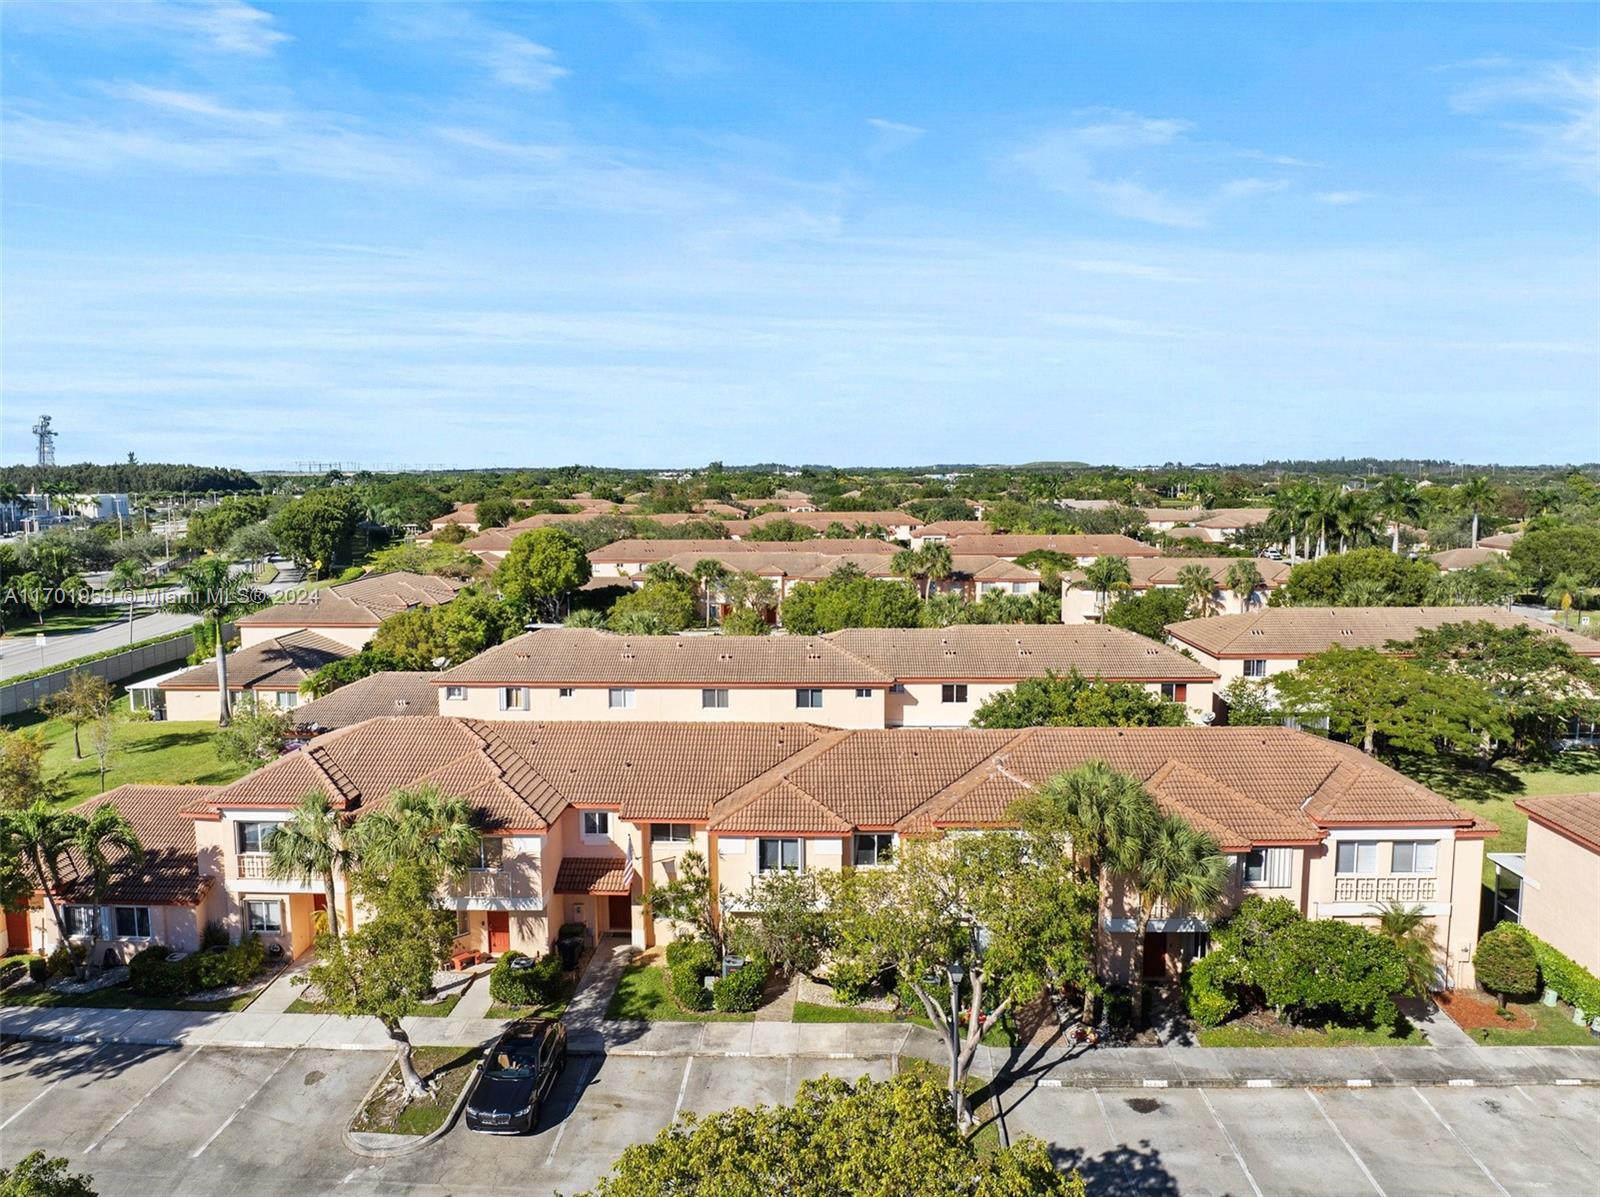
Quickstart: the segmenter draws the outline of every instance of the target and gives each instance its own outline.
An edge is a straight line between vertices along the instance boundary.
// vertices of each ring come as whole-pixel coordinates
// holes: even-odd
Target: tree
[[[219,706],[219,727],[228,727],[231,715],[231,701],[227,683],[225,624],[238,608],[241,596],[232,582],[229,560],[219,557],[206,557],[192,563],[180,574],[183,587],[174,604],[177,610],[199,616],[211,625],[215,636],[215,653]]]
[[[1214,601],[1215,581],[1211,568],[1197,564],[1192,564],[1181,567],[1176,577],[1177,589],[1188,598],[1188,613],[1192,616],[1205,617],[1214,613]]]
[[[346,490],[313,491],[287,504],[267,522],[280,550],[294,560],[312,569],[314,577],[333,565],[338,554],[354,532],[361,514],[353,496]]]
[[[402,1023],[432,991],[434,973],[447,960],[457,927],[454,913],[439,906],[435,894],[443,876],[419,858],[400,858],[390,867],[374,870],[364,863],[351,874],[352,888],[367,916],[361,925],[340,939],[329,932],[317,937],[317,961],[295,982],[314,986],[331,1012],[347,1016],[377,1018],[395,1047],[397,1064],[408,1099],[420,1096],[428,1091],[414,1064],[412,1043]],[[363,818],[363,824],[385,812]]]
[[[779,872],[753,877],[739,907],[742,916],[736,920],[732,934],[735,951],[745,956],[758,956],[786,975],[814,972],[821,963],[827,943],[827,922],[821,906],[821,895],[815,873]]]
[[[892,969],[915,997],[945,1045],[949,1097],[959,1126],[970,1124],[964,1086],[983,1032],[983,1011],[995,1022],[1013,1007],[1035,1000],[1049,984],[1084,972],[1085,930],[1099,892],[1065,880],[1061,858],[1035,859],[1025,838],[1005,832],[983,832],[934,840],[903,840],[893,867],[828,872],[821,875],[834,961],[848,966],[858,975],[875,976]],[[961,990],[965,983],[970,993],[964,1018],[961,1013]]]
[[[110,577],[110,582],[113,589],[120,589],[126,592],[128,601],[129,644],[133,642],[134,637],[133,626],[136,608],[136,592],[145,580],[146,570],[139,560],[133,557],[126,557],[117,562],[113,568]]]
[[[375,651],[369,647],[348,657],[332,661],[321,667],[308,679],[301,684],[300,693],[311,698],[320,698],[344,686],[376,673],[401,670],[403,666],[400,661],[384,653]]]
[[[434,786],[426,785],[393,791],[383,806],[360,819],[351,833],[352,848],[368,874],[383,874],[413,863],[442,879],[458,879],[478,856],[480,834],[474,825],[471,806],[462,798],[441,794]]]
[[[476,506],[477,521],[480,531],[505,526],[517,518],[520,513],[518,505],[511,499],[500,496],[492,496],[479,501]]]
[[[1227,587],[1238,599],[1242,610],[1248,611],[1251,605],[1254,593],[1265,585],[1259,569],[1252,559],[1241,559],[1231,563],[1226,571],[1225,582]]]
[[[1393,474],[1382,481],[1375,492],[1375,512],[1392,524],[1391,539],[1391,552],[1398,555],[1400,551],[1400,530],[1403,523],[1413,523],[1421,518],[1422,506],[1420,493],[1414,483],[1399,474]]]
[[[310,792],[302,798],[290,819],[275,826],[268,842],[272,875],[311,885],[321,883],[323,887],[328,933],[334,940],[340,938],[335,889],[335,876],[350,871],[355,856],[345,844],[345,825],[342,816],[334,810],[326,794],[319,790]]]
[[[972,726],[983,728],[1016,728],[1040,726],[1123,727],[1180,726],[1188,721],[1184,705],[1164,700],[1135,683],[1107,682],[1086,678],[1074,669],[1065,677],[1049,671],[1043,678],[1025,678],[1010,689],[1000,690],[980,704],[972,719]]]
[[[1336,535],[1338,526],[1340,490],[1337,486],[1312,486],[1305,492],[1303,509],[1308,544],[1314,536],[1316,545],[1315,556],[1321,558],[1327,555],[1327,543],[1330,532]]]
[[[1600,584],[1600,527],[1568,525],[1527,531],[1515,541],[1510,551],[1510,560],[1531,586],[1543,590],[1559,577],[1569,575],[1580,588]]]
[[[278,550],[278,544],[266,521],[245,525],[236,531],[222,547],[225,555],[235,560],[247,560],[255,567]]]
[[[758,610],[748,607],[738,607],[723,617],[721,624],[722,634],[730,636],[764,636],[770,634],[772,628]]]
[[[669,634],[679,632],[694,622],[694,598],[692,584],[681,576],[649,578],[642,587],[618,599],[607,614],[607,627],[616,632],[635,635]]]
[[[754,525],[750,530],[746,538],[752,541],[791,542],[815,539],[818,535],[810,528],[786,516]]]
[[[108,707],[90,726],[90,748],[97,765],[100,793],[105,791],[107,774],[120,745],[120,732],[124,717],[114,708]]]
[[[1487,754],[1491,760],[1509,753],[1523,759],[1545,755],[1571,719],[1595,720],[1600,717],[1600,665],[1578,653],[1556,635],[1530,625],[1502,626],[1483,620],[1448,624],[1422,632],[1409,641],[1389,644],[1389,651],[1404,654],[1422,668],[1442,676],[1470,679],[1491,695],[1511,733],[1507,741],[1489,742]]]
[[[23,602],[35,615],[40,626],[44,626],[44,615],[53,604],[53,588],[45,577],[37,572],[28,572],[16,578],[15,593],[20,594]]]
[[[1381,747],[1433,754],[1442,745],[1469,752],[1486,738],[1510,733],[1492,695],[1469,678],[1432,673],[1412,662],[1367,648],[1347,649],[1337,646],[1302,660],[1297,668],[1270,679],[1285,710],[1305,722],[1327,718],[1330,732],[1360,746],[1370,756]]]
[[[1421,561],[1412,562],[1381,548],[1363,548],[1293,566],[1286,584],[1272,594],[1272,605],[1305,606],[1341,606],[1362,605],[1419,606],[1428,603],[1440,574],[1432,563]]]
[[[851,627],[913,627],[921,625],[923,605],[915,589],[901,582],[869,578],[849,563],[837,567],[828,578],[816,583],[797,583],[790,590],[781,607],[783,624],[790,633],[809,635]]]
[[[729,576],[729,571],[723,563],[713,558],[704,558],[697,561],[692,568],[691,574],[700,587],[702,604],[704,609],[705,627],[710,628],[713,607],[712,598],[713,591],[718,590],[725,586]]]
[[[86,818],[75,815],[60,816],[78,863],[89,875],[92,885],[94,920],[89,953],[90,966],[93,967],[93,947],[102,929],[104,901],[114,864],[137,866],[143,859],[144,849],[133,827],[115,806],[107,803],[98,807]]]
[[[1480,475],[1467,480],[1454,488],[1454,497],[1460,506],[1471,513],[1472,525],[1470,548],[1478,548],[1480,516],[1493,511],[1498,497],[1496,489],[1488,478]]]
[[[1227,707],[1227,724],[1231,726],[1278,726],[1283,724],[1284,716],[1275,703],[1273,688],[1269,682],[1236,677],[1224,689],[1221,696]]]
[[[1515,924],[1501,923],[1480,937],[1473,959],[1477,981],[1481,987],[1496,995],[1499,1008],[1505,1009],[1508,995],[1524,995],[1536,992],[1539,980],[1538,963],[1532,944]]]
[[[278,759],[294,732],[295,719],[291,711],[271,706],[259,701],[250,701],[240,705],[229,725],[218,732],[212,741],[219,761],[252,769]]]
[[[1109,595],[1113,590],[1130,587],[1132,582],[1131,572],[1126,558],[1118,556],[1101,556],[1084,568],[1084,584],[1097,595],[1097,609],[1101,619],[1105,619]]]
[[[217,552],[222,550],[239,531],[263,521],[268,514],[269,500],[262,496],[226,496],[216,506],[191,512],[187,521],[186,539],[191,546],[204,551]]]
[[[1570,615],[1584,589],[1575,574],[1568,572],[1556,576],[1546,589],[1545,597],[1547,604],[1555,607],[1562,612],[1562,621],[1564,626],[1571,627]]]
[[[660,1194],[719,1194],[728,1197],[765,1197],[769,1194],[849,1194],[853,1197],[902,1197],[907,1194],[967,1194],[973,1197],[1085,1197],[1082,1176],[1057,1170],[1042,1142],[1023,1136],[1007,1147],[981,1148],[960,1133],[941,1090],[924,1069],[908,1069],[881,1083],[865,1078],[854,1084],[832,1076],[801,1082],[793,1104],[735,1108],[701,1118],[686,1113],[648,1142],[629,1146],[592,1192],[590,1197],[656,1197]]]
[[[72,1174],[67,1172],[68,1160],[64,1157],[47,1158],[43,1151],[35,1150],[22,1157],[12,1169],[0,1169],[0,1197],[98,1197],[92,1185],[92,1178],[88,1173]]]
[[[62,799],[60,780],[46,775],[44,767],[45,743],[41,729],[10,729],[0,726],[0,812],[21,809],[40,801],[53,804]]]
[[[1124,593],[1105,615],[1103,622],[1111,626],[1124,628],[1161,643],[1166,643],[1166,626],[1187,618],[1187,597],[1177,589],[1153,587],[1141,593]]]
[[[81,667],[72,673],[63,689],[47,697],[41,704],[46,714],[70,724],[73,731],[74,759],[79,760],[83,758],[80,736],[82,726],[95,720],[110,709],[113,699],[111,687],[105,679]]]
[[[1421,906],[1386,901],[1379,909],[1377,932],[1395,946],[1405,966],[1408,990],[1425,1001],[1436,980],[1436,952],[1433,928]]]
[[[591,567],[582,544],[571,532],[559,527],[545,527],[526,532],[516,537],[494,576],[494,584],[520,624],[556,616],[564,597],[590,580]]]
[[[644,905],[651,916],[667,920],[675,928],[686,927],[711,944],[719,961],[726,952],[724,934],[728,901],[726,891],[719,885],[713,888],[704,854],[692,849],[684,852],[678,858],[678,876],[670,882],[650,886],[644,894]]]
[[[1143,953],[1147,926],[1158,905],[1174,915],[1182,911],[1211,916],[1225,895],[1231,871],[1230,861],[1212,836],[1195,828],[1179,815],[1161,815],[1155,821],[1140,844],[1137,862],[1131,877],[1137,892],[1138,909],[1134,939]]]
[[[1258,979],[1268,1004],[1295,1022],[1334,1018],[1344,1022],[1365,1025],[1395,1025],[1399,1014],[1392,997],[1407,987],[1408,969],[1398,949],[1389,940],[1362,927],[1335,919],[1311,919],[1292,922],[1275,934],[1258,967]]]
[[[61,910],[54,897],[62,891],[60,863],[71,842],[75,826],[46,801],[39,798],[23,809],[13,809],[0,818],[0,838],[7,856],[24,859],[32,866],[33,874],[44,893],[46,905],[56,925],[60,942],[65,944],[69,937]]]

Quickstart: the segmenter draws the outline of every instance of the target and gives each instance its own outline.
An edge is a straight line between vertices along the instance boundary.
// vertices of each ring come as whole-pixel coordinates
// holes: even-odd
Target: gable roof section
[[[317,727],[329,730],[350,726],[368,719],[385,716],[411,716],[436,714],[439,700],[433,682],[439,675],[436,671],[394,671],[377,673],[347,684],[321,698],[300,705],[292,712],[296,723],[300,727]]]
[[[199,873],[193,822],[183,814],[187,805],[211,796],[218,787],[187,785],[128,785],[119,786],[74,808],[74,813],[87,817],[103,806],[114,806],[132,826],[144,851],[140,865],[130,866],[122,849],[111,849],[112,878],[106,892],[107,904],[174,905],[196,905],[210,888],[211,879]],[[92,880],[75,853],[69,852],[62,862],[62,897],[68,901],[93,901]]]
[[[1390,640],[1408,641],[1420,632],[1453,623],[1486,621],[1503,628],[1528,626],[1559,637],[1581,655],[1600,658],[1600,642],[1497,607],[1270,607],[1247,613],[1186,620],[1166,626],[1170,637],[1218,658],[1303,657],[1334,647],[1384,649]]]
[[[836,539],[817,538],[801,541],[759,541],[720,539],[664,539],[629,539],[614,542],[588,553],[591,564],[609,564],[648,563],[667,558],[693,554],[697,557],[719,557],[726,554],[760,554],[773,555],[803,553],[837,556],[868,553],[876,555],[888,555],[898,551],[901,546],[893,542],[870,539]]]
[[[1216,587],[1226,589],[1227,572],[1236,562],[1249,559],[1233,557],[1160,557],[1132,557],[1128,561],[1131,582],[1129,588],[1135,590],[1177,585],[1178,574],[1186,567],[1198,565],[1210,570]],[[1286,563],[1260,559],[1253,559],[1265,589],[1275,589],[1287,581],[1291,567]],[[1079,586],[1084,582],[1084,570],[1068,571],[1064,576]]]
[[[846,629],[820,637],[868,662],[897,681],[923,679],[961,679],[1007,681],[1042,676],[1050,670],[1064,675],[1074,669],[1086,676],[1115,680],[1209,682],[1219,675],[1176,650],[1124,629],[1094,624],[1052,625],[955,625],[945,628],[915,629]]]
[[[989,535],[962,534],[951,538],[947,543],[952,553],[991,555],[1012,558],[1036,551],[1045,550],[1076,557],[1095,557],[1111,555],[1128,557],[1160,555],[1157,548],[1121,534],[1088,534],[1032,535],[1017,534]]]
[[[239,618],[238,625],[269,627],[376,626],[387,616],[418,606],[432,606],[451,601],[465,584],[461,581],[403,571],[367,575],[347,583],[316,589],[291,602],[278,603]]]
[[[300,630],[229,653],[227,657],[228,690],[273,689],[295,689],[325,664],[354,655],[356,649],[307,630]],[[217,683],[216,663],[208,662],[158,683],[161,690],[215,690]]]
[[[1575,841],[1592,852],[1600,853],[1600,793],[1552,795],[1520,799],[1515,802],[1517,808],[1525,812],[1533,822]]]

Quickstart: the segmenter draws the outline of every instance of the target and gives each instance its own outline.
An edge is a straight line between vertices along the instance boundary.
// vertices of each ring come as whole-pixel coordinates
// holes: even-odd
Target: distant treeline
[[[0,468],[0,485],[14,487],[22,492],[39,491],[51,486],[66,487],[77,493],[124,493],[185,492],[194,493],[257,491],[260,485],[253,476],[243,470],[183,464],[141,463],[96,464],[79,463],[47,467],[20,465]]]

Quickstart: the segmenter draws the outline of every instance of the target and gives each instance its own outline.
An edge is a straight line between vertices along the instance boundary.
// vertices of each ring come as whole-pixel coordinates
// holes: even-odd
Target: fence
[[[74,673],[86,671],[114,683],[154,669],[184,661],[194,649],[194,637],[191,631],[172,638],[133,647],[114,654],[79,663],[69,663],[46,675],[0,685],[0,719],[38,708],[45,699],[64,688]],[[230,625],[226,630],[231,635],[232,629]]]

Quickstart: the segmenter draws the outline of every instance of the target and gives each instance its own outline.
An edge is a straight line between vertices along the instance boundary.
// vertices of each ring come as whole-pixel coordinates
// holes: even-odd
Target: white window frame
[[[297,691],[279,690],[273,692],[275,706],[281,710],[291,710],[297,708],[299,701],[299,695]]]
[[[871,699],[875,693],[871,688],[863,687],[859,687],[855,689],[855,697],[858,699]]]
[[[117,905],[109,908],[110,924],[116,938],[123,939],[152,939],[152,924],[150,908],[146,906]],[[124,933],[119,924],[119,916],[125,911],[133,914],[135,929],[132,933]],[[142,917],[143,931],[138,929]]]
[[[1162,682],[1160,686],[1160,694],[1163,701],[1178,702],[1187,702],[1187,683],[1179,682]],[[1180,689],[1183,693],[1179,694]]]
[[[1258,848],[1241,855],[1241,880],[1248,885],[1265,885],[1270,870],[1269,850],[1264,848]],[[1253,860],[1259,856],[1259,869],[1254,865]]]
[[[444,697],[446,701],[463,701],[467,698],[466,691],[466,687],[457,685],[446,685],[445,690]]]
[[[270,838],[279,826],[278,822],[253,820],[241,820],[236,823],[235,842],[240,853],[264,853],[270,851]],[[248,846],[247,837],[254,828],[258,846],[252,847]]]
[[[671,846],[693,844],[693,825],[684,823],[651,822],[650,827],[650,844]]]
[[[897,838],[894,833],[862,832],[853,835],[851,845],[851,859],[852,867],[863,868],[879,867],[891,863],[897,844]],[[871,841],[871,859],[866,861],[862,860],[862,841]],[[886,849],[880,842],[886,839],[888,843]]]
[[[813,687],[803,687],[795,689],[795,703],[796,709],[821,709],[823,705],[823,689]]]
[[[1391,863],[1390,872],[1394,874],[1416,876],[1435,876],[1437,871],[1438,842],[1433,840],[1401,840],[1393,842],[1391,850]],[[1403,869],[1400,864],[1400,855],[1403,848],[1408,850],[1411,860]],[[1425,856],[1427,867],[1423,867]]]
[[[580,812],[582,837],[585,841],[596,842],[609,840],[611,814],[610,810],[585,810]]]
[[[526,711],[531,709],[531,691],[526,687],[518,686],[498,687],[498,704],[500,710],[519,710]]]
[[[282,900],[270,899],[247,899],[244,903],[245,928],[247,932],[257,934],[282,934],[284,929],[283,906]],[[262,918],[258,926],[257,916],[257,908],[272,911],[271,919]]]
[[[731,693],[728,688],[701,688],[701,708],[711,710],[729,710]]]
[[[62,919],[67,928],[69,939],[95,937],[94,906],[85,904],[72,904],[62,907]]]
[[[941,704],[966,704],[969,700],[969,688],[967,683],[941,683]]]
[[[1023,595],[1027,593],[1027,583],[1023,582],[1012,582],[1010,585],[1010,593],[1013,595]]]
[[[1336,842],[1335,853],[1335,874],[1341,876],[1363,876],[1376,875],[1378,842],[1369,840],[1341,840]],[[1343,859],[1346,848],[1350,849],[1351,867],[1346,868]],[[1366,856],[1366,867],[1363,867],[1363,856]]]
[[[1242,663],[1242,677],[1255,680],[1267,677],[1267,659],[1245,659]]]
[[[636,705],[636,690],[628,687],[610,687],[607,693],[608,709],[634,709]]]
[[[480,836],[477,845],[476,862],[470,866],[471,871],[490,872],[498,872],[502,867],[504,855],[504,838],[496,836]]]
[[[756,862],[757,875],[776,872],[802,872],[804,868],[804,860],[802,840],[796,837],[761,837],[757,839]],[[779,856],[779,865],[772,867],[763,864],[764,847],[769,844],[776,845]],[[791,867],[783,863],[783,858],[786,854],[785,845],[794,845],[795,865]]]

